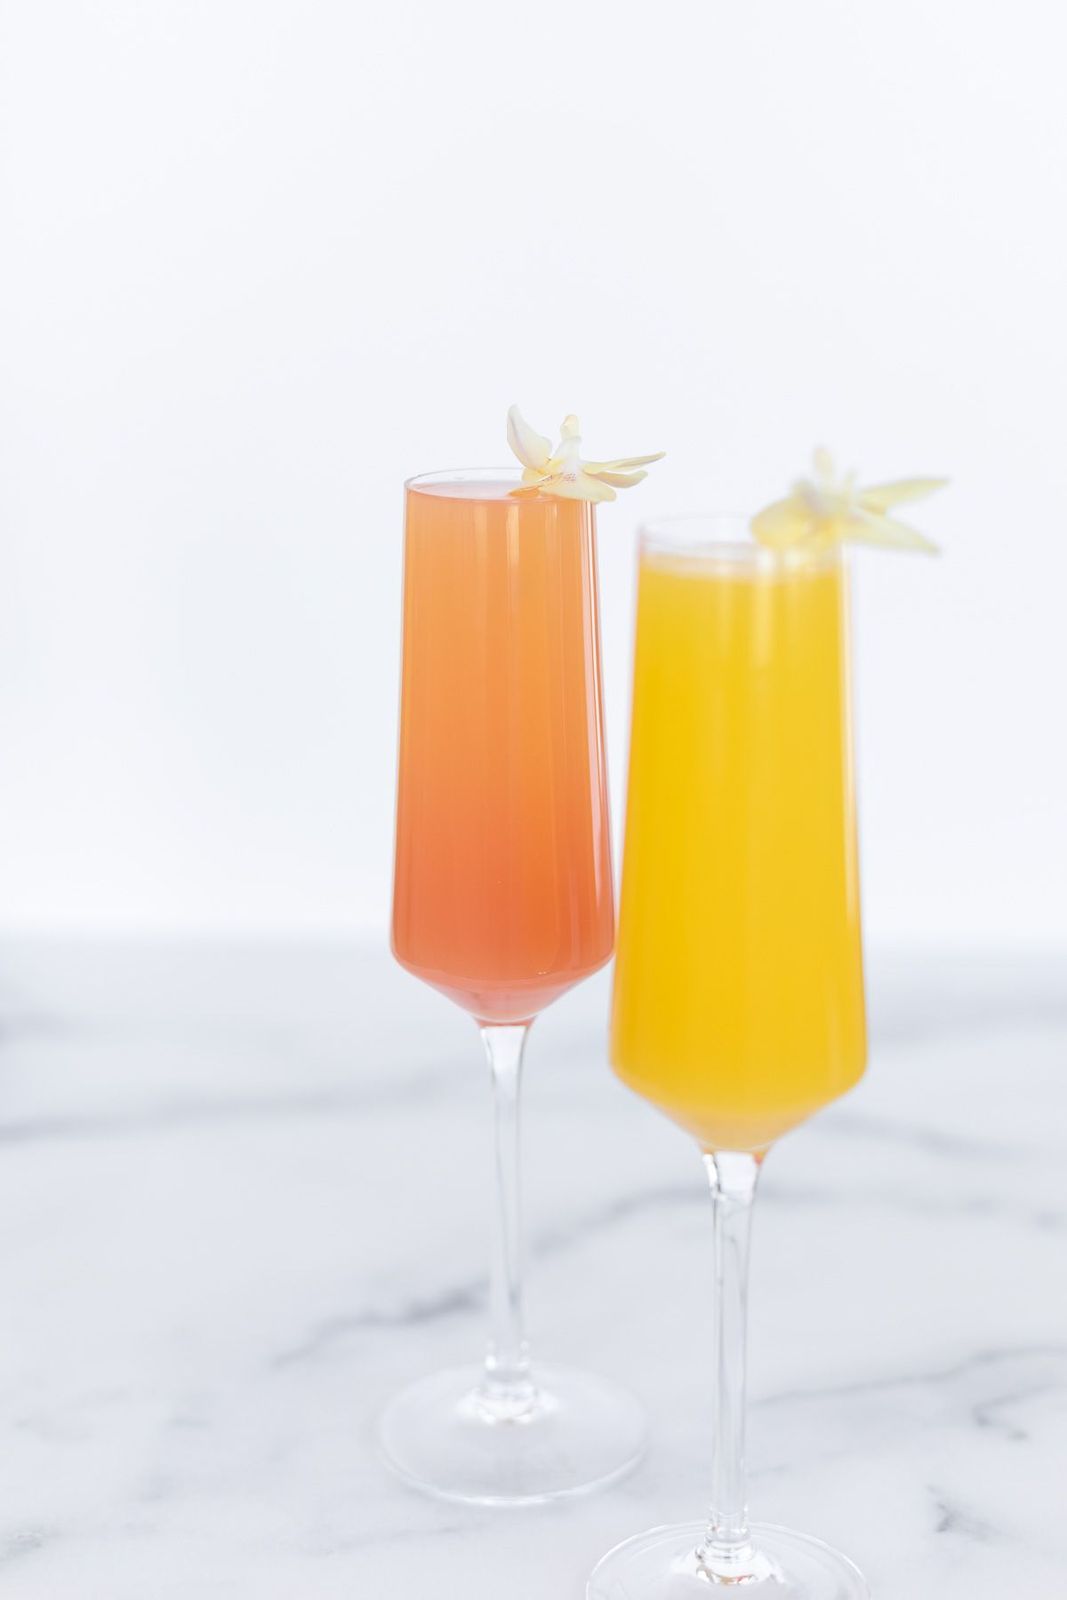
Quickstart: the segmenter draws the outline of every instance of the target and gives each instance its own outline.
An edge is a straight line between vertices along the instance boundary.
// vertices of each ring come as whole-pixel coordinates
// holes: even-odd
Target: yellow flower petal
[[[876,485],[859,492],[859,501],[863,509],[877,513],[884,512],[897,505],[923,498],[946,485],[949,480],[936,478],[917,478]]]
[[[643,470],[631,472],[621,472],[598,468],[594,470],[590,464],[583,464],[585,474],[596,479],[601,482],[617,487],[629,487],[634,486],[646,478],[648,474]]]
[[[589,476],[582,471],[574,475],[561,475],[548,480],[544,486],[544,492],[560,498],[598,502],[606,502],[616,499],[615,490],[609,485]]]
[[[751,519],[751,529],[757,541],[769,548],[783,549],[803,543],[812,537],[816,524],[816,519],[809,505],[797,494],[770,504]]]
[[[585,470],[595,474],[600,474],[606,471],[624,471],[648,465],[665,458],[665,451],[656,453],[617,459],[603,462],[587,462],[583,463]]]
[[[835,467],[832,455],[825,447],[819,447],[814,450],[812,459],[816,478],[826,483],[833,483],[836,477]]]
[[[517,405],[512,405],[507,412],[507,437],[510,448],[525,468],[544,471],[552,455],[552,447],[550,441],[541,436],[525,421]]]
[[[939,553],[937,545],[916,530],[888,516],[867,512],[861,508],[848,518],[842,536],[846,541],[873,546],[914,550],[932,554]]]

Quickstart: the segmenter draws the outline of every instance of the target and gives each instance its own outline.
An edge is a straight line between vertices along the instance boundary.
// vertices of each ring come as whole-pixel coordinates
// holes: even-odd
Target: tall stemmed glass
[[[775,1600],[861,1600],[868,1588],[851,1561],[810,1536],[747,1521],[744,1461],[746,1275],[751,1211],[760,1165],[774,1139],[858,1082],[866,1053],[849,708],[846,571],[837,546],[822,553],[773,553],[751,542],[741,521],[682,517],[646,528],[641,543],[632,730],[622,899],[613,1009],[612,1060],[619,1077],[696,1137],[712,1193],[715,1303],[711,1357],[716,1411],[708,1521],[655,1530],[623,1543],[603,1559],[588,1582],[588,1600],[699,1600],[713,1585]]]
[[[590,503],[537,494],[512,497],[519,473],[492,469],[443,473],[410,480],[406,492],[403,665],[392,949],[402,965],[470,1012],[481,1030],[493,1087],[495,1226],[491,1271],[491,1331],[485,1363],[423,1379],[394,1399],[384,1415],[381,1435],[388,1460],[409,1481],[451,1499],[492,1503],[546,1500],[611,1480],[636,1462],[643,1446],[644,1422],[636,1402],[607,1382],[570,1371],[531,1366],[523,1329],[519,1209],[519,1097],[523,1050],[531,1022],[551,1001],[607,963],[613,948],[614,912],[602,712],[594,509]]]

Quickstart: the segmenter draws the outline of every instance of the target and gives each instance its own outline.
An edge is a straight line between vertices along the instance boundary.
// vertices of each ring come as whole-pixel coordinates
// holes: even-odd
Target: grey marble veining
[[[486,1088],[471,1023],[372,949],[262,943],[239,946],[41,942],[0,947],[0,1259],[6,1302],[0,1334],[0,1595],[26,1600],[452,1600],[581,1600],[586,1570],[611,1543],[654,1523],[700,1515],[707,1481],[709,1240],[701,1166],[685,1138],[615,1083],[604,1064],[605,979],[579,988],[538,1021],[529,1046],[526,1143],[530,1322],[536,1350],[604,1371],[642,1396],[653,1424],[650,1456],[633,1477],[600,1496],[522,1513],[466,1510],[426,1500],[396,1484],[377,1461],[373,1424],[384,1399],[406,1380],[479,1349],[485,1308]],[[1058,953],[959,952],[871,960],[872,1068],[858,1091],[782,1143],[767,1163],[756,1223],[752,1291],[750,1458],[754,1510],[838,1542],[866,1569],[878,1600],[1067,1600],[1067,961]]]

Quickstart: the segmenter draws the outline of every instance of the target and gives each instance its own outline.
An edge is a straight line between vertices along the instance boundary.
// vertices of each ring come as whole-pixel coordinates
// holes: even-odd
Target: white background
[[[1050,0],[825,0],[521,6],[477,0],[0,0],[0,919],[9,926],[382,931],[388,913],[398,645],[401,479],[415,470],[506,461],[504,411],[516,399],[542,432],[576,409],[592,456],[668,448],[649,481],[600,515],[614,800],[622,811],[634,526],[642,515],[671,508],[753,509],[782,491],[820,440],[868,478],[944,472],[954,487],[915,515],[946,549],[941,561],[871,554],[859,560],[856,641],[867,930],[877,939],[1067,939],[1064,595],[1067,588],[1064,21]]]

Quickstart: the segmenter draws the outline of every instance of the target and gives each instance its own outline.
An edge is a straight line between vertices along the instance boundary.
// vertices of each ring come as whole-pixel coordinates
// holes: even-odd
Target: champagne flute
[[[520,473],[493,469],[441,473],[413,479],[406,486],[403,664],[392,948],[400,963],[471,1014],[481,1031],[493,1087],[495,1226],[491,1271],[491,1331],[485,1363],[424,1378],[392,1401],[382,1420],[386,1458],[407,1481],[450,1499],[492,1504],[547,1500],[612,1480],[635,1463],[644,1447],[644,1420],[636,1401],[607,1382],[569,1370],[531,1366],[523,1326],[519,1210],[519,1090],[524,1046],[532,1021],[548,1004],[608,962],[614,944],[614,906],[605,765],[593,504],[534,492],[513,497]]]
[[[620,1078],[688,1131],[700,1146],[712,1193],[715,1301],[711,1360],[716,1402],[709,1518],[633,1537],[605,1556],[588,1581],[587,1600],[698,1600],[716,1585],[775,1600],[860,1600],[870,1591],[852,1562],[812,1536],[747,1521],[744,1463],[746,1281],[751,1211],[761,1164],[774,1140],[857,1083],[865,1067],[866,1047],[849,703],[847,573],[839,547],[778,552],[753,544],[741,519],[669,518],[642,531],[626,837],[612,1027],[612,1062]]]

